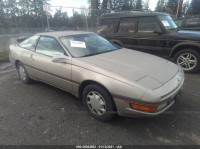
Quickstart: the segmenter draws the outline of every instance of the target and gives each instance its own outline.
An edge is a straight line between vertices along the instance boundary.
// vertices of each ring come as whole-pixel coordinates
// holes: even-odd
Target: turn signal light
[[[153,112],[157,111],[157,107],[150,106],[146,106],[134,104],[131,104],[131,107],[135,109],[144,111]]]

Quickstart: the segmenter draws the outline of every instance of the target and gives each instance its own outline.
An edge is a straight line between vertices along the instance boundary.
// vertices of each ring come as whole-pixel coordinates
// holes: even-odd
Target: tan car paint
[[[158,114],[162,111],[153,114],[149,114],[139,111],[135,111],[131,109],[128,101],[121,100],[114,97],[117,95],[146,102],[157,103],[176,95],[182,87],[184,80],[184,74],[182,70],[180,70],[178,66],[164,59],[148,54],[127,49],[122,49],[115,51],[83,58],[72,58],[68,52],[60,42],[58,37],[74,34],[84,34],[88,32],[55,32],[50,33],[42,33],[37,35],[46,35],[51,36],[57,39],[67,54],[68,54],[66,63],[56,63],[52,62],[52,57],[45,56],[41,54],[21,48],[17,45],[10,45],[10,60],[14,65],[16,61],[20,61],[24,64],[27,71],[31,78],[42,81],[67,91],[78,97],[79,95],[79,88],[82,83],[89,80],[99,83],[107,89],[113,97],[119,115],[153,115]],[[170,107],[172,104],[164,108],[163,111]]]

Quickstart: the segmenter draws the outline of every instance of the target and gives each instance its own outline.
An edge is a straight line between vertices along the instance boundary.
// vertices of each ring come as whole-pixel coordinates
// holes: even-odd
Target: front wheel
[[[103,121],[108,121],[114,118],[115,114],[116,116],[115,110],[115,106],[113,100],[110,96],[108,92],[102,87],[94,84],[90,85],[88,85],[84,90],[82,95],[83,103],[85,107],[91,116],[95,118],[96,119]]]
[[[185,49],[183,50],[182,50],[175,54],[175,62],[187,73],[192,73],[197,72],[200,68],[200,54],[196,51],[193,49]]]
[[[24,66],[21,62],[18,62],[16,66],[19,76],[19,77],[23,83],[27,84],[31,82],[31,80]]]

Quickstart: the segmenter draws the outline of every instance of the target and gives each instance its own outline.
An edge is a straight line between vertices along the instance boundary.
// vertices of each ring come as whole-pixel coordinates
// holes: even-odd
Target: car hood
[[[185,30],[181,30],[179,31],[171,32],[170,35],[177,37],[179,37],[181,39],[185,39],[189,40],[194,39],[195,41],[195,39],[199,41],[200,37],[200,31],[191,31]]]
[[[143,80],[153,80],[155,84],[157,84],[158,85],[153,87],[156,87],[161,86],[175,76],[178,71],[178,66],[171,62],[159,57],[145,53],[137,51],[124,48],[114,51],[87,57],[81,58],[81,60],[87,63],[94,65],[112,72],[113,73],[117,74],[119,76],[124,78],[129,81],[134,82],[140,82],[138,81],[144,82],[140,80],[144,78],[146,78]]]

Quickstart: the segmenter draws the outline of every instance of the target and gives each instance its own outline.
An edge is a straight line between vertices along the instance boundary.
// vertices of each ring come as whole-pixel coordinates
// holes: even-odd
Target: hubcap
[[[106,110],[106,104],[104,98],[98,93],[94,91],[92,91],[88,93],[86,101],[87,101],[87,104],[89,108],[93,113],[97,115],[101,115],[105,114]]]
[[[20,65],[18,68],[19,74],[21,79],[24,80],[26,79],[26,73],[24,67]]]
[[[187,71],[190,70],[191,70],[196,67],[197,63],[197,59],[196,56],[190,53],[184,53],[180,55],[177,60],[177,64],[182,67],[182,69]]]

